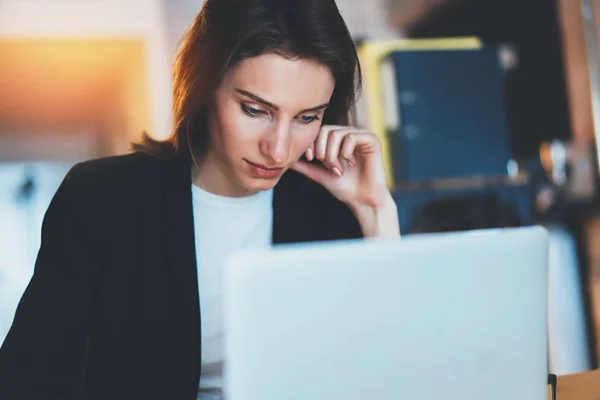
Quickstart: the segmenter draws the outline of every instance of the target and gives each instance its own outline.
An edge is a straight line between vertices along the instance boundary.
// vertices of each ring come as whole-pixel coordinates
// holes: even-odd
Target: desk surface
[[[557,400],[600,400],[600,370],[596,370],[580,374],[560,376],[558,377],[557,390]],[[550,398],[550,390],[549,392],[549,400]]]

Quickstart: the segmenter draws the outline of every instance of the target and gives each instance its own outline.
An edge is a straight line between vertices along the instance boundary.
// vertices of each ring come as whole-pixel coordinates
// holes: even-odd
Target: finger
[[[328,136],[331,130],[326,127],[322,127],[314,143],[314,157],[320,161],[325,162],[327,143]]]
[[[314,149],[314,143],[312,143],[306,151],[305,154],[305,156],[308,161],[312,161],[313,160],[315,156]]]
[[[349,133],[344,136],[340,152],[340,157],[346,160],[351,167],[356,167],[357,163],[355,155],[354,155],[358,141],[357,137],[358,135],[354,133]]]
[[[315,157],[322,162],[326,162],[327,141],[329,136],[332,131],[336,130],[340,130],[349,129],[349,126],[331,125],[323,125],[320,130],[319,134],[315,140],[314,151]]]
[[[302,160],[299,160],[291,166],[291,170],[292,169],[306,176],[316,182],[324,186],[327,181],[331,179],[332,175],[331,171],[321,166],[309,163]]]
[[[332,169],[336,175],[341,176],[344,172],[344,167],[341,162],[340,158],[340,154],[341,146],[345,136],[351,133],[354,129],[349,129],[345,129],[335,130],[330,131],[328,136],[326,154],[325,161],[326,165]]]
[[[367,131],[356,131],[349,133],[350,137],[345,139],[340,152],[342,158],[345,158],[350,155],[355,159],[357,154],[365,155],[373,153],[377,153],[381,151],[381,144],[379,138],[375,135]],[[344,143],[347,139],[349,143]]]
[[[327,165],[331,168],[337,167],[335,162],[329,161],[327,159],[328,144],[327,143],[332,132],[338,131],[342,131],[346,134],[352,132],[356,133],[358,135],[364,135],[369,136],[370,134],[366,131],[358,128],[345,126],[335,125],[323,125],[320,132],[315,142],[315,157],[326,164],[331,163],[335,165]],[[351,161],[356,165],[356,161],[355,159]]]

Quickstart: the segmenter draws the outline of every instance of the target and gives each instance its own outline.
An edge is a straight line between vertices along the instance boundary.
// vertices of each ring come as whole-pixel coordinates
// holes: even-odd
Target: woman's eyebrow
[[[264,99],[257,95],[252,93],[245,90],[235,88],[235,91],[251,99],[256,102],[278,111],[280,107]],[[307,109],[301,111],[300,114],[308,112],[320,111],[328,107],[330,103],[326,103]]]
[[[312,112],[316,111],[320,111],[328,107],[329,105],[329,103],[324,103],[324,104],[301,111],[300,113]]]
[[[279,106],[276,105],[250,92],[240,89],[234,89],[239,93],[251,99],[256,102],[264,105],[277,111],[279,110]]]

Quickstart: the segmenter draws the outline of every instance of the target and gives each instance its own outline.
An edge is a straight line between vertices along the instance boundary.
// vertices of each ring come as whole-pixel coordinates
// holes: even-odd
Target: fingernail
[[[333,171],[338,177],[341,177],[342,175],[341,171],[336,166],[335,168],[334,166]]]
[[[313,151],[310,147],[306,152],[306,156],[307,160],[312,161],[314,156],[313,153]]]
[[[355,163],[352,161],[351,160],[347,160],[348,164],[352,167],[354,168],[355,167]]]

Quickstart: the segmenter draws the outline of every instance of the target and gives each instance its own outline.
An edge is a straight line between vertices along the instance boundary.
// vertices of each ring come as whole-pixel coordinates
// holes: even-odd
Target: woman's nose
[[[290,133],[289,124],[280,123],[267,132],[265,136],[260,143],[260,152],[277,166],[283,166],[288,159],[289,153]]]

